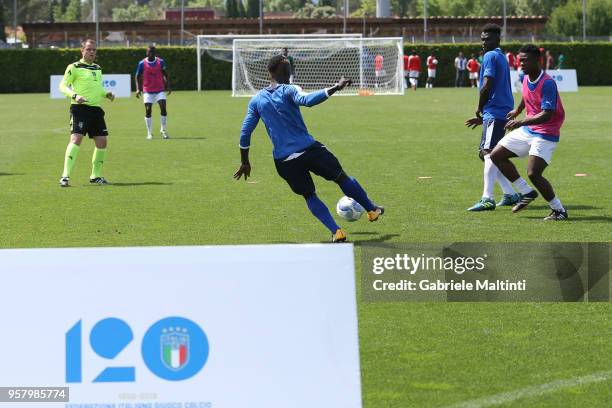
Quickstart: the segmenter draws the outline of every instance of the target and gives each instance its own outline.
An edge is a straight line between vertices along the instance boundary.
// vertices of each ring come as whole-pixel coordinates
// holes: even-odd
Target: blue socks
[[[337,225],[328,209],[324,203],[320,200],[316,194],[312,194],[306,198],[307,205],[312,214],[322,223],[329,229],[333,235],[340,227]]]
[[[376,208],[374,204],[369,199],[365,190],[361,186],[355,178],[347,176],[339,185],[344,194],[349,197],[354,199],[356,201],[366,209],[366,211],[371,211]]]

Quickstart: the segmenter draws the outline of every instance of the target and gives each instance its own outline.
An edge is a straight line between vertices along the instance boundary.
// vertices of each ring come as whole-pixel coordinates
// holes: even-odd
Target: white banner
[[[545,72],[555,80],[559,92],[577,92],[578,88],[576,70],[570,69],[566,69],[562,70],[549,70]],[[513,92],[522,93],[522,84],[519,80],[519,71],[510,71],[511,77],[511,81],[513,85]]]
[[[103,74],[102,78],[103,80],[103,87],[108,91],[112,91],[116,97],[130,97],[131,93],[131,76],[127,74]],[[56,99],[66,98],[66,96],[59,91],[59,85],[64,75],[50,75],[50,97]]]
[[[123,408],[220,408],[259,407],[264,408],[361,407],[360,378],[353,245],[318,245],[248,246],[0,250],[1,283],[0,288],[0,348],[3,352],[0,367],[0,386],[70,386],[70,401],[65,408],[92,406]],[[44,403],[27,406],[57,406]]]

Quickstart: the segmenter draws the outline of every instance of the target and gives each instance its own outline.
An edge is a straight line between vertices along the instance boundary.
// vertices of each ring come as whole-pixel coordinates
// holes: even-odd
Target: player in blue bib
[[[286,56],[278,55],[269,59],[268,68],[271,78],[270,86],[259,91],[249,102],[247,113],[242,126],[240,140],[241,165],[233,176],[238,181],[243,175],[245,180],[250,176],[251,168],[249,160],[249,151],[252,133],[261,118],[273,145],[273,156],[278,174],[288,183],[293,192],[304,197],[310,212],[332,232],[332,242],[346,242],[346,234],[334,220],[326,205],[317,196],[311,172],[328,180],[337,183],[345,195],[354,199],[366,209],[368,221],[376,221],[384,212],[384,208],[373,204],[357,180],[344,172],[338,160],[324,145],[317,141],[309,133],[303,120],[299,106],[311,107],[323,102],[335,93],[351,83],[350,79],[341,78],[333,87],[310,93],[305,93],[295,85],[290,85],[291,66]]]

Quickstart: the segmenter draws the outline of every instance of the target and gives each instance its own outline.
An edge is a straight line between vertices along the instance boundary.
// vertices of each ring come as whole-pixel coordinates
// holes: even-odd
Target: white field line
[[[508,403],[522,398],[538,396],[554,392],[561,389],[566,388],[611,380],[612,378],[612,370],[599,372],[584,376],[550,382],[513,391],[498,394],[467,401],[446,407],[447,408],[483,408]]]

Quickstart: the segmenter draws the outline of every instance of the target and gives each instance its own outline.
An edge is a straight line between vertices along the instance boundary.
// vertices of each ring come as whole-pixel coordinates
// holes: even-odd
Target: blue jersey
[[[310,107],[318,104],[329,98],[326,89],[306,94],[300,88],[294,85],[279,84],[259,91],[249,102],[247,113],[242,126],[240,140],[240,148],[245,149],[250,147],[251,135],[257,125],[260,118],[262,119],[273,145],[273,159],[282,159],[294,153],[301,152],[313,144],[316,140],[308,132],[300,111],[299,106],[305,106]]]
[[[486,53],[482,62],[479,79],[479,87],[482,88],[484,77],[489,77],[489,81],[493,81],[490,89],[489,98],[483,108],[483,119],[501,119],[505,120],[507,113],[513,109],[514,103],[511,86],[509,66],[507,59],[499,47]]]

